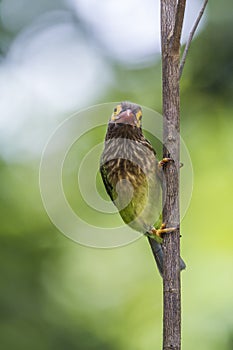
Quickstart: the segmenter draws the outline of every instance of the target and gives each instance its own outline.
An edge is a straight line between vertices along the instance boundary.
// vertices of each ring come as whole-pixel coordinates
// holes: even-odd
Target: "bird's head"
[[[129,102],[122,102],[116,106],[113,111],[113,113],[110,120],[110,123],[122,124],[126,124],[139,128],[141,128],[142,110],[140,106]]]

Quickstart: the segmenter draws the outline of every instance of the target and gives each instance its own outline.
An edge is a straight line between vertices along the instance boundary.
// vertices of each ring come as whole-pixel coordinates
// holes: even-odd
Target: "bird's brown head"
[[[140,106],[132,103],[130,102],[122,102],[116,106],[113,111],[113,113],[110,120],[110,123],[122,124],[126,124],[139,128],[141,128],[142,110]]]

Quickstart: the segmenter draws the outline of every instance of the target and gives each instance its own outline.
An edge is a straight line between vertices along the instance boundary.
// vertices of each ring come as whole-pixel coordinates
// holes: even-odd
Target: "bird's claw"
[[[157,229],[153,227],[149,232],[152,236],[153,235],[159,237],[161,239],[163,234],[166,233],[170,233],[175,231],[177,229],[174,227],[166,228],[166,224],[164,223],[162,223],[159,229]]]
[[[169,162],[173,161],[173,159],[171,158],[165,158],[167,157],[164,158],[160,161],[158,163],[159,167],[162,167]],[[184,165],[181,161],[179,164],[179,168],[182,168]]]
[[[167,157],[164,158],[160,161],[158,163],[159,167],[162,167],[166,164],[171,161],[173,161],[173,159],[171,158],[165,158]]]

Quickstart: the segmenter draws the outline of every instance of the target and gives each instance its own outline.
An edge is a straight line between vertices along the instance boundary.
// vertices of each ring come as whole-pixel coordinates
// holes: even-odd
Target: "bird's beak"
[[[137,119],[135,115],[132,111],[131,109],[126,109],[128,110],[123,111],[116,117],[115,118],[115,122],[118,123],[122,123],[126,124],[135,125],[137,124]]]

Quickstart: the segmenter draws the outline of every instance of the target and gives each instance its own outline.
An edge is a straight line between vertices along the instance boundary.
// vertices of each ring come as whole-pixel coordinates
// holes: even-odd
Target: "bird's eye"
[[[114,110],[114,115],[118,115],[121,111],[122,109],[121,105],[118,105],[114,108],[113,112]]]

